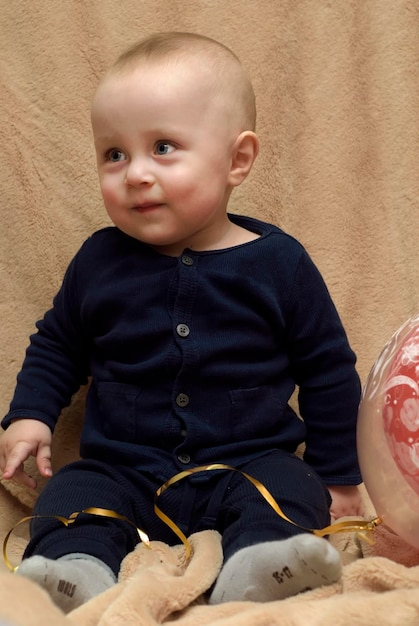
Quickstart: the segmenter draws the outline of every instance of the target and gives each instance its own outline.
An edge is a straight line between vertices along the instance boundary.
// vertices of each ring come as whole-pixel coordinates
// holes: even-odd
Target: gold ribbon
[[[362,520],[347,520],[329,525],[321,529],[312,529],[306,528],[296,523],[287,516],[283,511],[267,488],[260,481],[246,473],[231,466],[219,463],[209,465],[200,466],[180,472],[168,480],[157,490],[155,495],[154,510],[157,516],[171,528],[171,529],[185,545],[187,557],[189,558],[191,551],[189,543],[186,537],[178,526],[167,516],[163,513],[156,503],[159,496],[171,486],[189,476],[201,472],[208,471],[225,470],[237,472],[252,483],[266,501],[281,518],[300,529],[320,537],[341,532],[359,532],[361,536],[368,540],[367,535],[363,535],[365,531],[370,532],[383,522],[380,518],[376,518],[370,521]]]
[[[13,566],[8,557],[7,552],[7,545],[10,537],[17,527],[24,523],[34,519],[54,519],[61,522],[64,526],[68,527],[75,522],[78,516],[82,514],[86,514],[112,518],[121,520],[127,522],[135,527],[142,542],[148,547],[150,547],[150,542],[146,533],[140,529],[129,519],[111,510],[94,507],[90,507],[79,512],[72,513],[69,518],[57,515],[42,515],[28,516],[23,518],[19,521],[10,529],[5,538],[3,544],[3,558],[6,565],[11,572],[16,572],[19,566]]]
[[[306,532],[308,532],[320,537],[341,532],[357,532],[365,540],[369,541],[367,534],[383,522],[379,517],[370,521],[362,520],[347,520],[329,525],[321,529],[310,529],[297,524],[286,515],[266,487],[258,480],[246,473],[231,466],[220,463],[207,465],[200,466],[180,472],[169,479],[156,492],[154,498],[154,510],[157,516],[172,530],[185,546],[186,558],[189,559],[191,555],[191,549],[190,542],[181,530],[157,505],[157,500],[161,494],[174,484],[196,473],[203,472],[224,470],[237,472],[252,483],[265,500],[282,519]],[[9,538],[16,528],[25,522],[35,519],[56,519],[68,527],[75,522],[79,514],[87,514],[118,519],[126,522],[135,527],[142,542],[150,549],[150,541],[148,535],[127,518],[111,510],[94,507],[91,507],[80,512],[72,513],[69,518],[51,515],[30,516],[22,518],[7,534],[3,543],[3,558],[6,565],[13,573],[19,568],[12,565],[7,554],[7,546]]]

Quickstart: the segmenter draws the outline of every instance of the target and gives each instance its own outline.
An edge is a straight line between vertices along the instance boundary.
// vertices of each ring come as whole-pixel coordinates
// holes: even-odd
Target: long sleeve
[[[352,484],[361,480],[357,459],[356,444],[356,422],[361,389],[359,377],[355,368],[356,358],[348,343],[347,337],[323,279],[307,254],[303,253],[298,264],[287,314],[289,343],[289,352],[291,356],[291,366],[299,392],[298,396],[300,413],[306,424],[305,460],[319,472],[328,484]]]
[[[5,429],[15,417],[27,417],[37,419],[47,424],[52,430],[63,408],[70,404],[73,395],[81,385],[87,383],[89,369],[87,352],[88,340],[84,335],[78,312],[79,308],[77,300],[77,256],[69,266],[60,289],[53,301],[53,306],[37,324],[37,332],[31,336],[22,368],[17,377],[17,383],[9,412],[2,424]]]

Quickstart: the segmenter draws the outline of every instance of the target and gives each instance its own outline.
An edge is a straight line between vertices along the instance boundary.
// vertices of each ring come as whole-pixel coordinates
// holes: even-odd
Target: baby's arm
[[[330,509],[330,513],[333,521],[345,516],[363,516],[363,508],[360,493],[357,486],[337,486],[336,485],[327,487],[332,497],[332,503]]]
[[[51,463],[51,450],[52,434],[50,428],[42,422],[34,419],[28,419],[22,418],[14,421],[3,434],[0,439],[0,468],[3,472],[3,479],[13,479],[33,489],[36,487],[36,481],[24,471],[24,461],[31,455],[35,457],[38,469],[41,475],[48,478],[52,474]]]

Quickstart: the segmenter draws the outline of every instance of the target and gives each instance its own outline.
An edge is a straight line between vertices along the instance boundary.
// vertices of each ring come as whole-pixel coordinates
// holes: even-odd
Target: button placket
[[[197,274],[197,264],[192,256],[185,253],[179,258],[177,291],[173,309],[173,317],[175,341],[180,352],[179,369],[175,381],[174,412],[180,415],[185,425],[182,436],[186,438],[186,433],[188,418],[188,410],[191,400],[189,395],[184,391],[189,389],[190,377],[196,366],[197,353],[193,340],[191,339],[192,333],[190,322],[196,296]],[[178,450],[176,454],[177,461],[183,465],[191,464],[191,455],[186,451]]]

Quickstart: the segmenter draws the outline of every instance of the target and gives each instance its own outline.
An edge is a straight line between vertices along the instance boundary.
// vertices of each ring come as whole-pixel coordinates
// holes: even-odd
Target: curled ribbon
[[[176,535],[184,545],[187,559],[191,557],[191,549],[190,542],[180,528],[157,506],[158,497],[171,486],[191,475],[201,472],[226,470],[237,472],[252,483],[265,500],[282,519],[306,532],[322,537],[342,532],[358,532],[365,540],[369,541],[367,534],[383,522],[379,517],[370,521],[362,520],[347,520],[329,525],[321,529],[310,529],[297,524],[286,515],[266,487],[258,480],[246,473],[231,466],[220,463],[200,466],[180,472],[169,479],[156,491],[154,498],[154,510],[156,514]],[[124,521],[135,527],[140,539],[146,547],[150,548],[150,541],[148,535],[129,519],[111,510],[94,507],[90,507],[80,512],[72,513],[68,519],[58,515],[49,515],[29,516],[23,518],[8,531],[3,543],[3,559],[9,570],[16,572],[18,568],[12,565],[7,554],[7,546],[10,536],[18,526],[33,519],[55,519],[61,522],[64,526],[68,527],[74,523],[80,514],[86,514],[112,518]]]
[[[190,556],[191,550],[188,540],[181,530],[169,517],[165,515],[157,505],[157,500],[160,495],[171,486],[189,476],[201,472],[206,471],[225,470],[237,472],[252,483],[266,501],[281,518],[304,531],[315,535],[321,537],[342,532],[357,532],[368,541],[365,531],[370,532],[383,522],[380,518],[376,518],[370,521],[364,520],[347,520],[329,525],[321,529],[312,529],[306,528],[296,523],[287,516],[283,511],[267,488],[260,481],[246,473],[231,466],[219,463],[200,466],[180,472],[168,480],[157,490],[155,495],[154,510],[157,516],[171,528],[185,546],[187,558]]]
[[[150,542],[146,533],[139,528],[129,519],[111,510],[94,507],[90,507],[79,512],[72,513],[69,518],[57,515],[38,515],[25,517],[18,521],[8,532],[3,542],[3,558],[6,565],[11,572],[16,572],[19,566],[13,566],[7,554],[7,546],[9,538],[16,528],[25,522],[35,519],[54,519],[61,522],[64,526],[68,527],[75,522],[79,515],[86,514],[112,518],[121,520],[127,522],[135,527],[142,542],[148,547],[150,547]]]

